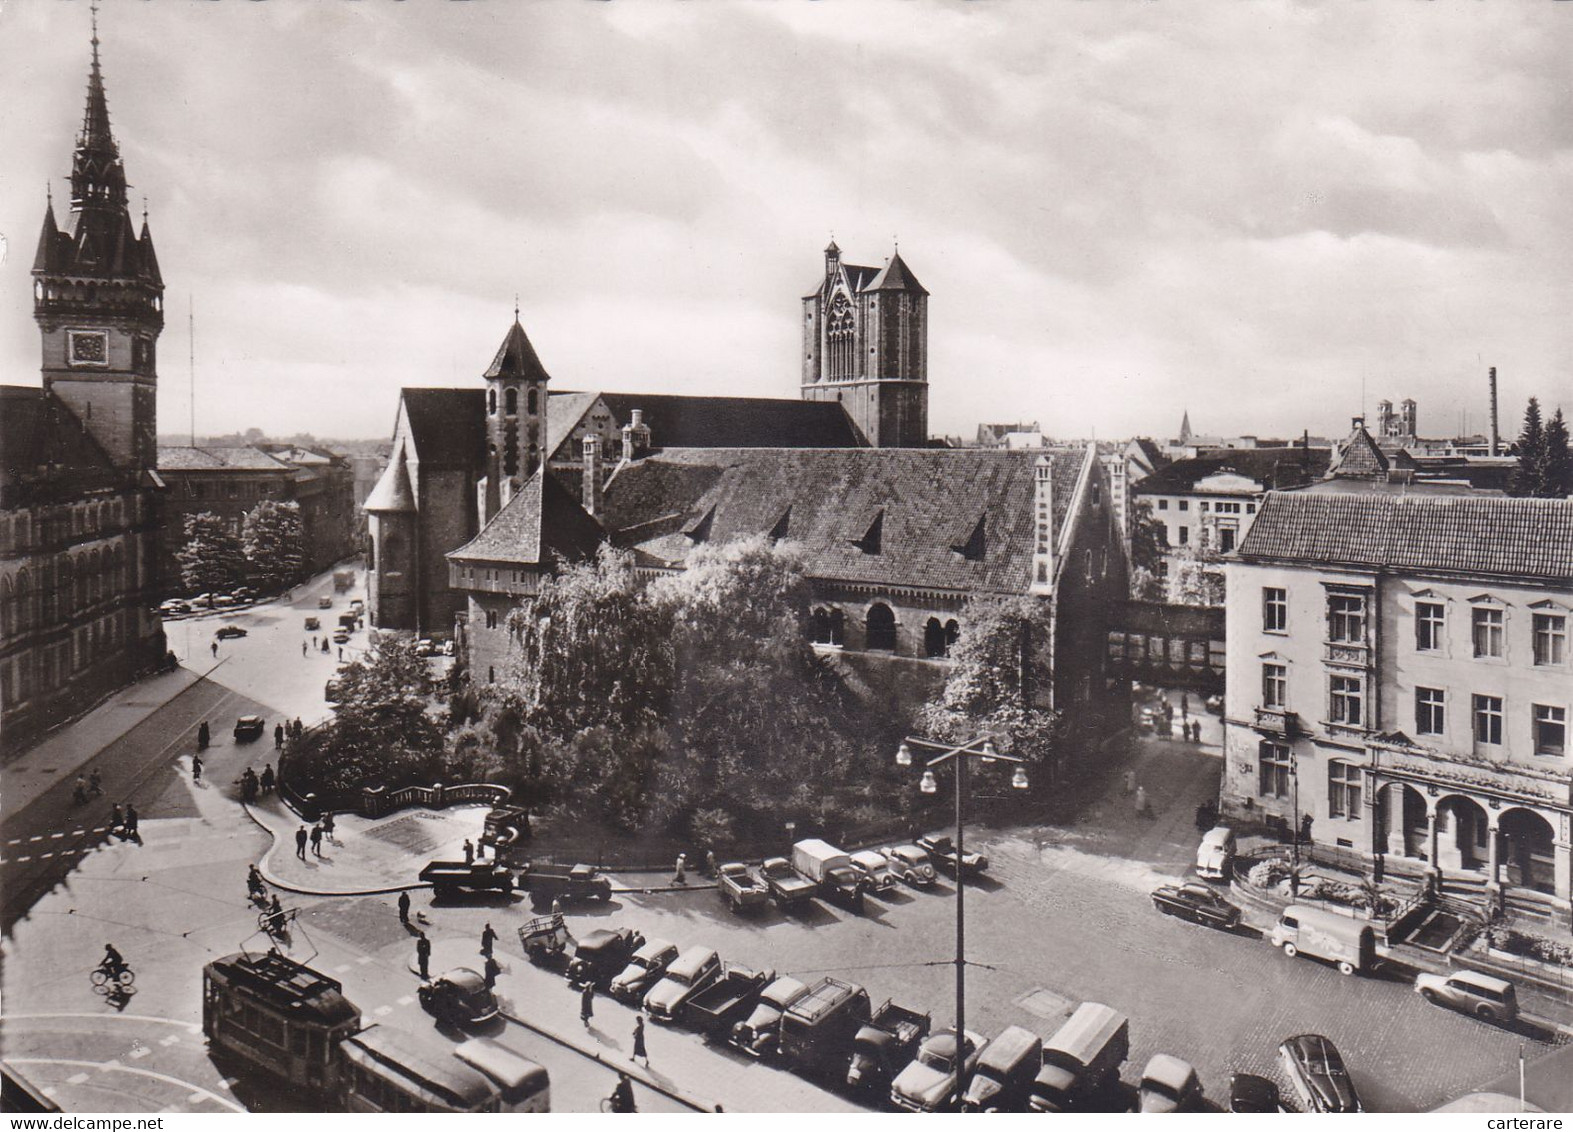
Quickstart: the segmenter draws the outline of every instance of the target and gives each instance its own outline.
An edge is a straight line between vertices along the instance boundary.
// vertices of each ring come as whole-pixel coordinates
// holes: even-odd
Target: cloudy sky
[[[387,435],[400,385],[474,385],[508,326],[517,292],[525,326],[558,387],[796,396],[801,308],[832,233],[849,261],[879,265],[896,242],[930,297],[931,427],[969,434],[979,420],[1037,419],[1054,436],[1172,435],[1185,408],[1198,430],[1220,433],[1341,433],[1362,402],[1416,397],[1426,435],[1485,426],[1485,367],[1500,367],[1506,432],[1531,393],[1573,409],[1573,67],[1573,4],[1536,0],[1484,3],[1077,2],[876,3],[439,0],[104,0],[99,26],[110,109],[136,199],[146,195],[171,313],[161,344],[160,431],[184,431],[189,413],[187,305],[196,307],[197,429]],[[49,180],[62,199],[89,66],[85,0],[6,0],[0,10],[0,228],[10,247],[0,278],[0,381],[37,383],[38,355],[28,275]]]

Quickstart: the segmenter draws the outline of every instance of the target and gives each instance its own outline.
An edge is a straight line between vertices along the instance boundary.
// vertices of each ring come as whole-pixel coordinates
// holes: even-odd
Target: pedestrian
[[[1124,773],[1123,780],[1123,792],[1127,795],[1133,793],[1136,787],[1135,772],[1132,770],[1128,770]]]
[[[1307,813],[1302,818],[1300,825],[1300,841],[1309,845],[1312,841],[1312,835],[1313,819],[1311,814]]]
[[[326,653],[330,653],[330,642],[325,636],[321,643],[321,652]]]
[[[302,823],[298,828],[295,835],[295,839],[297,847],[297,857],[305,861],[306,847],[309,835],[305,826]]]
[[[430,941],[423,931],[418,933],[418,938],[416,944],[416,950],[419,972],[422,979],[429,979],[429,962],[431,951],[431,945]]]
[[[338,659],[341,663],[344,658],[344,651],[342,646],[338,646]]]
[[[1188,717],[1188,693],[1182,691],[1181,704],[1181,709],[1182,715]]]
[[[397,907],[400,920],[402,924],[408,925],[411,902],[410,896],[407,891],[401,891],[397,903]]]
[[[284,729],[282,723],[276,724],[274,734],[276,750],[282,749],[284,738]]]
[[[100,771],[95,767],[89,774],[89,791],[91,795],[96,797],[102,796],[103,792]]]
[[[466,865],[473,865],[475,852],[473,842],[466,838],[463,843],[463,851]]]
[[[633,1033],[633,1048],[629,1060],[642,1059],[648,1069],[650,1062],[646,1047],[645,1032],[645,1020],[642,1014],[636,1015],[636,1021]]]
[[[217,657],[218,649],[218,644],[216,640],[210,643],[210,647],[212,655],[215,659]]]
[[[298,741],[303,737],[304,727],[301,720],[298,716],[294,722],[293,728],[294,734],[294,738]]]
[[[497,938],[497,934],[488,921],[484,926],[480,939],[480,954],[488,958],[492,956],[494,944]]]
[[[85,777],[79,774],[76,780],[73,791],[73,797],[75,804],[80,805],[85,804],[87,800],[87,783]]]
[[[203,763],[200,753],[193,755],[192,766],[193,781],[197,783],[201,783]]]
[[[307,655],[308,647],[305,641],[302,641],[302,655],[304,659]]]
[[[487,989],[493,989],[501,970],[500,965],[495,958],[488,956],[483,967],[483,976]]]
[[[136,840],[140,843],[139,830],[139,816],[134,805],[128,804],[126,810],[124,822],[125,835],[129,838]]]
[[[335,820],[332,812],[328,812],[323,815],[321,822],[323,836],[331,843],[335,845],[339,844],[335,835]]]
[[[554,918],[560,921],[563,910],[560,898],[554,897],[552,901],[551,912]]]
[[[211,739],[211,734],[209,723],[204,720],[199,726],[197,739],[199,750],[204,750],[210,745]]]
[[[718,875],[718,868],[717,859],[713,850],[707,850],[706,857],[706,872],[707,876],[714,878]]]
[[[593,1015],[593,1006],[595,991],[593,979],[585,985],[581,991],[580,1002],[580,1015],[582,1023],[587,1030]]]
[[[1137,786],[1135,794],[1135,810],[1138,816],[1143,816],[1147,814],[1148,810],[1148,804],[1144,786]]]
[[[673,880],[673,885],[686,885],[686,854],[680,852],[676,858]]]
[[[320,858],[321,856],[321,845],[323,833],[320,823],[313,825],[309,834],[309,838],[313,855]]]
[[[275,784],[275,776],[271,764],[266,764],[260,778],[261,791],[265,795],[272,792]]]
[[[109,829],[111,833],[116,833],[120,831],[124,823],[123,811],[120,804],[116,803],[112,807]]]

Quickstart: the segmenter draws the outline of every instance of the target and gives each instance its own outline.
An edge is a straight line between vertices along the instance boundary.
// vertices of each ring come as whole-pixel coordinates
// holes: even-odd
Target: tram
[[[334,1107],[353,1112],[550,1112],[549,1074],[543,1067],[482,1036],[451,1046],[437,1037],[422,1037],[377,1024],[362,1029],[361,1012],[345,996],[339,982],[271,950],[263,955],[239,953],[208,963],[204,969],[203,1028],[211,1043],[294,1085],[316,1091]]]

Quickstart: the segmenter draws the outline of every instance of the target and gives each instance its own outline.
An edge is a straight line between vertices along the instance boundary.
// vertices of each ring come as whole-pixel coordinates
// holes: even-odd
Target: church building
[[[158,504],[161,485],[156,472],[156,344],[163,326],[162,279],[145,213],[139,230],[128,211],[126,172],[110,124],[95,27],[85,112],[72,163],[70,213],[62,227],[49,200],[33,266],[35,319],[41,332],[42,386],[0,386],[0,747],[11,752],[162,662],[166,646],[158,613]]]

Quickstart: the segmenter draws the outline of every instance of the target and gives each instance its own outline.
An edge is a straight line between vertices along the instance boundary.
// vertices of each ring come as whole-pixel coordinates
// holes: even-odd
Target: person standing
[[[480,939],[480,954],[489,959],[492,955],[495,942],[497,938],[497,934],[488,921],[484,926]]]
[[[333,813],[331,811],[324,814],[321,821],[322,832],[325,839],[335,845],[339,844],[335,835],[335,821]]]
[[[118,802],[112,806],[112,810],[109,829],[111,833],[119,832],[124,824],[124,820],[122,807]]]
[[[136,840],[140,843],[139,830],[139,816],[134,805],[128,803],[124,823],[125,835],[129,838]]]
[[[636,1015],[636,1021],[633,1033],[633,1049],[629,1060],[643,1059],[647,1069],[650,1063],[646,1047],[645,1020],[642,1014]]]
[[[401,891],[398,898],[397,905],[399,917],[402,924],[408,925],[411,905],[411,900],[407,891]]]
[[[686,854],[679,852],[675,864],[673,880],[673,885],[686,885]]]
[[[260,782],[261,792],[265,795],[271,793],[274,787],[275,781],[275,775],[271,764],[266,764],[263,772],[260,777]]]
[[[210,643],[211,654],[216,659],[218,651],[218,644],[216,640]]]
[[[303,737],[304,727],[301,720],[298,716],[294,721],[293,730],[293,737],[297,742]]]
[[[192,766],[193,781],[196,783],[201,783],[203,763],[200,753],[193,755]]]
[[[276,750],[282,749],[284,738],[284,728],[282,723],[277,723],[274,730],[275,746]]]
[[[497,978],[501,970],[500,965],[495,958],[488,956],[483,967],[483,977],[488,991],[495,988]]]
[[[1146,793],[1144,787],[1138,786],[1136,790],[1135,799],[1135,810],[1138,816],[1145,816],[1148,811],[1148,805]]]
[[[204,720],[199,726],[197,738],[198,746],[198,750],[204,750],[210,745],[211,739],[211,733],[208,721]]]
[[[429,939],[422,930],[417,937],[416,950],[419,973],[422,979],[429,979],[429,962],[431,951],[431,944]]]
[[[465,864],[469,865],[473,864],[475,855],[474,846],[471,840],[465,839],[463,843],[463,849]]]
[[[305,860],[306,854],[306,847],[308,839],[308,833],[303,823],[298,828],[295,835],[295,839],[297,847],[297,857],[302,860]]]
[[[321,845],[323,833],[320,823],[313,825],[309,833],[309,837],[313,855],[320,858],[322,856],[321,851]]]
[[[593,1014],[593,1005],[595,993],[594,983],[592,981],[586,983],[581,992],[580,1009],[581,1024],[588,1030]]]
[[[718,867],[716,855],[713,850],[707,850],[706,857],[706,875],[714,879],[718,873]]]
[[[308,647],[305,641],[302,641],[302,655],[304,659],[307,655],[308,651]]]

